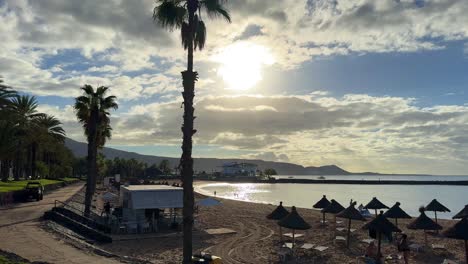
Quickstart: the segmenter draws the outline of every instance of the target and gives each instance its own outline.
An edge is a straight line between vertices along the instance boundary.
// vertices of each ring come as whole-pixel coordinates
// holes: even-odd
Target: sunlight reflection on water
[[[377,196],[379,200],[390,207],[397,201],[401,202],[401,207],[408,213],[413,216],[419,215],[418,210],[420,206],[428,204],[431,200],[435,198],[443,204],[453,211],[449,213],[438,213],[439,218],[450,218],[460,210],[468,203],[468,186],[421,185],[363,185],[351,184],[347,185],[343,184],[268,184],[246,183],[214,183],[197,186],[197,191],[206,195],[213,195],[215,190],[218,197],[230,199],[262,203],[277,204],[282,200],[287,207],[293,205],[303,208],[309,208],[325,194],[328,199],[335,199],[345,207],[351,199],[364,204],[370,201],[372,197]]]

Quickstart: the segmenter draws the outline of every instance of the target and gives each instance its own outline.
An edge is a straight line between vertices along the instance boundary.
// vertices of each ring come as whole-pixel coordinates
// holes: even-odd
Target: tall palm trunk
[[[4,182],[8,181],[9,175],[9,163],[10,163],[8,159],[2,159],[1,161],[1,165],[0,169],[1,171],[0,176],[1,174],[1,180]]]
[[[36,168],[37,150],[38,144],[35,142],[33,142],[31,146],[31,175],[32,179],[36,179],[37,178],[36,173]]]
[[[96,109],[92,109],[91,116],[89,124],[88,145],[88,155],[87,160],[88,158],[87,166],[88,170],[86,191],[85,198],[85,208],[84,212],[85,216],[89,217],[91,210],[91,204],[93,195],[95,190],[95,186],[97,171],[97,121],[98,113]]]
[[[189,20],[189,26],[188,47],[187,70],[188,71],[182,72],[184,92],[183,90],[184,106],[184,112],[182,130],[183,134],[183,138],[181,162],[181,173],[183,184],[183,263],[187,264],[192,262],[192,239],[193,217],[194,204],[193,183],[193,170],[192,147],[192,136],[195,132],[194,127],[194,110],[193,105],[195,82],[197,73],[193,71],[193,49],[194,15],[198,5],[198,1],[194,0],[188,0]]]

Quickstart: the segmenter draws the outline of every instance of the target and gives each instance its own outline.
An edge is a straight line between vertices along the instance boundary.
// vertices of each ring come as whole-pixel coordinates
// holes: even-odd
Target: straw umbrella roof
[[[373,199],[363,208],[370,209],[377,209],[390,208],[381,202],[375,197],[371,198]]]
[[[426,215],[424,211],[424,208],[420,208],[420,212],[421,212],[420,216],[413,221],[409,224],[406,226],[410,229],[429,230],[440,230],[443,228],[442,227],[427,216]]]
[[[400,203],[398,202],[396,202],[394,206],[392,206],[389,210],[384,213],[384,216],[388,218],[395,218],[399,219],[406,218],[412,218],[407,213],[400,208]]]
[[[367,223],[362,227],[363,229],[374,230],[381,233],[401,232],[401,230],[392,223],[384,216],[383,211],[381,211],[379,215],[371,221]]]
[[[290,213],[282,206],[282,202],[280,202],[280,203],[274,211],[268,215],[267,214],[267,219],[276,220],[280,220],[287,216]]]
[[[295,206],[293,206],[291,212],[284,218],[279,221],[278,222],[278,226],[279,225],[286,228],[298,230],[304,230],[309,229],[312,227],[298,214]]]
[[[466,218],[468,217],[468,205],[464,205],[466,206],[459,212],[454,216],[453,215],[453,219],[457,219]]]
[[[330,205],[325,208],[322,209],[322,212],[325,213],[329,213],[336,214],[344,210],[345,208],[335,200],[333,198],[330,203]]]
[[[313,208],[316,208],[321,209],[325,208],[330,205],[330,201],[326,198],[326,195],[323,195],[323,196],[318,202],[313,205]]]
[[[344,218],[348,219],[357,220],[366,221],[366,220],[362,215],[355,207],[356,203],[354,202],[350,204],[351,205],[337,214],[336,213],[336,217]]]
[[[433,199],[425,208],[426,211],[446,212],[450,212],[450,210],[435,199]]]
[[[464,240],[468,240],[468,220],[467,218],[463,218],[463,219],[456,223],[456,224],[449,228],[445,231],[443,233],[445,236],[450,238]]]

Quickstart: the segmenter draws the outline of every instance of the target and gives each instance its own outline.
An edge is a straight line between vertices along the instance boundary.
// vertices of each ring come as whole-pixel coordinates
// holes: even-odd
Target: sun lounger
[[[328,247],[322,246],[318,246],[313,249],[316,250],[320,252],[322,252],[328,249]]]
[[[291,249],[293,248],[293,243],[284,243],[283,246],[284,247]]]
[[[346,230],[346,229],[342,227],[339,227],[335,229],[340,232],[345,232]]]
[[[446,250],[446,249],[445,245],[441,244],[432,244],[432,249],[435,250]]]
[[[299,248],[303,249],[307,249],[305,250],[312,249],[315,245],[314,244],[306,243],[304,244]]]
[[[293,236],[293,234],[291,233],[286,233],[282,235],[284,235],[284,236],[292,238]],[[295,238],[299,238],[304,236],[304,234],[295,234],[294,236]]]
[[[416,243],[409,245],[410,249],[413,251],[419,252],[420,251],[423,249],[423,246],[418,244],[414,244]]]
[[[336,236],[334,242],[335,244],[340,243],[346,243],[346,238],[342,236]]]
[[[442,263],[443,264],[457,264],[459,263],[451,260],[445,259],[444,260]]]
[[[369,244],[374,241],[376,240],[374,239],[364,239],[360,241],[367,244]]]

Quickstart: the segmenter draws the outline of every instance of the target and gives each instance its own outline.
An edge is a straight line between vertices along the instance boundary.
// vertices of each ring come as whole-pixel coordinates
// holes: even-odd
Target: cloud
[[[253,96],[219,97],[209,96],[200,99],[195,106],[195,126],[198,131],[194,137],[195,145],[211,145],[233,150],[249,150],[248,158],[263,157],[273,160],[289,161],[305,165],[317,165],[335,163],[353,171],[377,170],[386,172],[443,173],[449,171],[460,174],[468,169],[465,164],[468,157],[468,106],[438,106],[422,108],[415,106],[414,99],[395,97],[375,97],[367,95],[346,95],[340,98],[307,97],[301,96]],[[138,105],[112,119],[114,133],[112,145],[180,145],[182,114],[181,103],[177,101],[172,102],[144,104]],[[77,131],[74,135],[82,133],[77,123],[67,122],[73,118],[62,116],[60,112],[69,113],[69,108],[61,109],[50,107],[60,118],[66,120],[67,131]],[[414,161],[414,163],[402,162],[406,159]],[[446,167],[447,163],[454,165]]]

